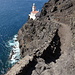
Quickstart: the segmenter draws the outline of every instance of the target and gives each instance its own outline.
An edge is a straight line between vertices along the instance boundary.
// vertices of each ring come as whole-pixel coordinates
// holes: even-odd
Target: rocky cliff
[[[21,53],[21,57],[24,57],[10,69],[6,75],[75,75],[75,1],[73,0],[51,0],[44,4],[44,5],[42,9],[40,18],[38,18],[35,20],[31,20],[29,19],[27,23],[23,25],[23,27],[19,30],[18,35],[18,40],[20,44]]]

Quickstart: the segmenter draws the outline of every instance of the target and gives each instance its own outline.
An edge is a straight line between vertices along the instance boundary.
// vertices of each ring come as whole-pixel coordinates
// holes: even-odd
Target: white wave
[[[17,34],[13,36],[16,38],[19,36]]]
[[[14,35],[13,39],[8,41],[8,43],[12,50],[11,51],[9,57],[11,65],[12,64],[13,64],[19,61],[20,57],[20,54],[19,43],[17,40],[17,37],[19,36],[15,35]]]

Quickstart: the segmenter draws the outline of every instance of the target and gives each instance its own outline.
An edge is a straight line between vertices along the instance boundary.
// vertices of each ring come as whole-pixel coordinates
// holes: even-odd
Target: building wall
[[[34,15],[37,15],[32,13],[28,15],[31,17],[29,18],[35,20],[36,18],[36,16]]]

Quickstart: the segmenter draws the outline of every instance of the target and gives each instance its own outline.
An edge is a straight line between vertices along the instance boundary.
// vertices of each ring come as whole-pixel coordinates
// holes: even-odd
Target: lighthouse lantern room
[[[35,3],[33,3],[32,10],[30,14],[29,15],[30,19],[31,19],[35,20],[37,16],[38,18],[40,15],[39,16],[40,12],[35,10],[37,9],[36,8]]]

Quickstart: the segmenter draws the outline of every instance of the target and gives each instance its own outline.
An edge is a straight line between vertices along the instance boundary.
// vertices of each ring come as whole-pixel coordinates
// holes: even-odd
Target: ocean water
[[[0,75],[1,75],[7,72],[7,69],[8,71],[10,67],[17,62],[20,58],[20,53],[19,44],[17,40],[17,33],[18,31],[28,19],[28,14],[30,13],[32,4],[35,3],[36,3],[37,9],[38,10],[39,8],[40,12],[42,8],[44,3],[48,1],[49,0],[0,0]],[[13,55],[12,57],[10,56]]]

